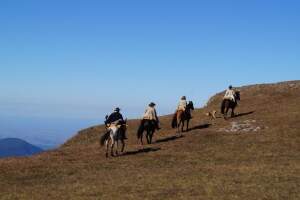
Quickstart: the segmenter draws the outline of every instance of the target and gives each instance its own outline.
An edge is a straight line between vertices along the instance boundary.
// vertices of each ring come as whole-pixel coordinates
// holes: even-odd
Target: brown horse
[[[191,110],[194,110],[194,106],[192,101],[189,101],[188,105],[187,106],[185,111],[180,110],[176,112],[173,118],[172,123],[172,128],[176,128],[177,126],[177,132],[180,132],[180,124],[181,126],[181,132],[185,132],[184,131],[185,120],[187,122],[186,125],[186,131],[189,131],[189,122],[191,118]]]
[[[225,99],[222,101],[221,110],[222,115],[223,113],[224,119],[227,119],[227,114],[230,108],[232,110],[231,113],[231,117],[234,117],[235,115],[234,111],[237,105],[238,105],[238,101],[240,101],[240,92],[238,91],[236,91],[234,96],[235,100],[234,101],[227,99]]]

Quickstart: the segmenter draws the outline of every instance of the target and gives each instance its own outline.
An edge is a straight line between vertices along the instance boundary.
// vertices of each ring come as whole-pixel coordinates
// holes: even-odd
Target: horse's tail
[[[226,102],[225,98],[222,102],[221,107],[221,113],[224,114],[225,112],[225,100]]]
[[[105,134],[101,136],[100,141],[100,145],[103,146],[105,142],[109,137],[110,136],[110,132],[106,132]]]
[[[137,138],[140,139],[141,138],[143,134],[144,128],[143,124],[140,124],[140,125],[137,132]]]
[[[172,128],[177,128],[177,112],[176,112],[173,117],[171,125]]]

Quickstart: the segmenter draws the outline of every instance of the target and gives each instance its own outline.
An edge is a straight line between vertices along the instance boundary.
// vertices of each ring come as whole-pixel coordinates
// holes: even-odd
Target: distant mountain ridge
[[[23,140],[16,138],[6,138],[4,139],[0,139],[0,158],[18,156],[28,156],[33,155],[39,153],[43,151],[44,150],[27,142]]]

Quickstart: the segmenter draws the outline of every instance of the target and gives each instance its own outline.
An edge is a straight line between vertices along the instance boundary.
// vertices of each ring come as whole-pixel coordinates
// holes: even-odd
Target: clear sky
[[[213,94],[227,88],[228,85],[239,86],[248,84],[300,79],[300,0],[205,0],[134,0],[53,0],[49,1],[35,0],[0,0],[0,115],[30,117],[52,117],[92,119],[101,118],[115,106],[120,106],[125,114],[131,117],[140,116],[149,102],[154,100],[158,105],[158,113],[163,114],[173,112],[180,96],[185,95],[199,107]]]

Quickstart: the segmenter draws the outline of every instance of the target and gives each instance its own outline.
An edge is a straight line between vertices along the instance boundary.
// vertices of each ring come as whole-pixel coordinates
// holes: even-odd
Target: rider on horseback
[[[232,110],[231,115],[231,117],[234,117],[235,115],[234,110],[238,105],[238,101],[240,101],[240,91],[235,91],[231,85],[230,85],[228,89],[227,89],[221,105],[221,112],[224,116],[226,118],[227,113],[230,108]]]
[[[142,123],[143,124],[144,124],[146,120],[151,121],[155,126],[158,131],[160,129],[159,125],[159,121],[155,107],[156,105],[155,103],[151,102],[148,106],[148,107],[145,112],[143,116]]]
[[[181,130],[183,133],[183,128],[186,121],[187,128],[188,131],[189,122],[192,118],[191,114],[192,110],[194,110],[193,102],[191,101],[187,102],[186,97],[187,96],[182,96],[180,100],[176,110],[174,114],[172,119],[171,126],[173,128],[178,128],[178,132],[179,132],[179,128],[181,124]]]
[[[186,109],[188,105],[187,99],[186,101],[186,96],[182,96],[177,107],[177,109],[174,116],[175,118],[176,116],[178,112],[178,111],[182,111],[185,112],[186,115],[190,118],[191,118],[191,114],[189,111],[188,113]]]
[[[120,108],[116,107],[118,108],[115,108],[113,113],[110,114],[110,116],[107,116],[105,121],[105,125],[108,127],[110,127],[112,125],[116,125],[114,126],[120,125],[124,123],[124,120],[122,114],[120,112]],[[124,139],[128,139],[127,138],[125,133],[122,135]]]
[[[177,107],[177,111],[181,110],[184,111],[185,111],[188,104],[186,98],[186,96],[182,96]]]
[[[232,101],[235,102],[235,92],[232,86],[230,85],[226,91],[225,95],[223,99],[227,99]]]

